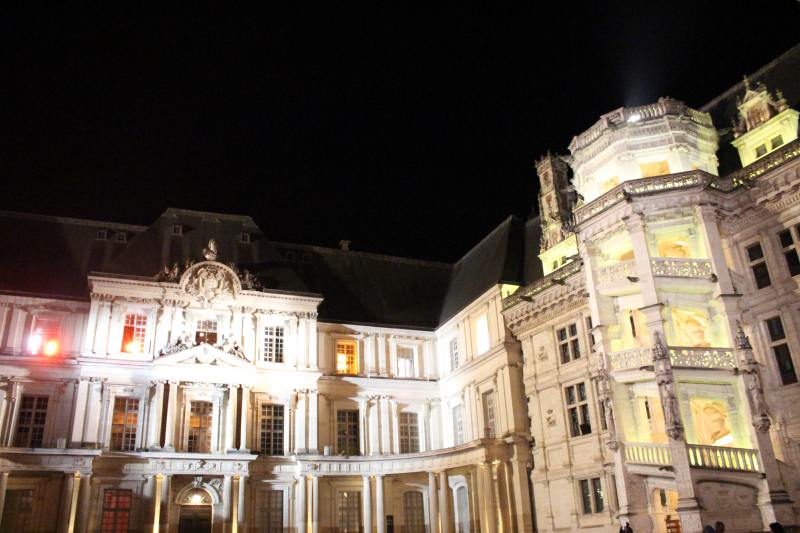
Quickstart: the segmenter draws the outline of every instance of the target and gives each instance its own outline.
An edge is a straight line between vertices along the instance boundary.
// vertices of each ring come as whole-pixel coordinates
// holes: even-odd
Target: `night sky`
[[[798,42],[799,2],[787,0],[764,2],[594,2],[584,7],[574,2],[533,3],[512,11],[480,11],[462,7],[416,10],[383,6],[318,10],[310,3],[298,12],[190,10],[170,13],[35,11],[2,15],[3,73],[0,115],[0,209],[148,224],[168,206],[251,215],[270,239],[331,246],[350,238],[352,249],[439,260],[456,260],[508,215],[529,216],[536,194],[533,161],[547,150],[566,153],[569,140],[614,107],[649,103],[666,94],[697,107]]]

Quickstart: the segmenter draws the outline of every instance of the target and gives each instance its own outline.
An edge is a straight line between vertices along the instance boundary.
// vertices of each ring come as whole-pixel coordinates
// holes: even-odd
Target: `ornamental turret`
[[[569,179],[569,168],[564,159],[560,156],[548,153],[535,163],[540,183],[539,204],[539,210],[542,228],[542,234],[540,244],[540,258],[542,262],[544,274],[548,274],[554,270],[561,267],[577,254],[577,244],[574,234],[569,231],[569,225],[572,215],[572,209],[577,199]]]

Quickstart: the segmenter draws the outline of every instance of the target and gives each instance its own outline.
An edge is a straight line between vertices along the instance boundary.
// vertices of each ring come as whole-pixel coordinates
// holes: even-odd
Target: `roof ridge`
[[[512,220],[516,220],[521,221],[516,215],[510,214],[499,223],[487,234],[479,241],[468,250],[453,266],[456,266],[463,262],[463,261],[486,241],[488,240],[505,225],[508,221]]]
[[[0,215],[25,219],[35,219],[89,226],[100,226],[106,228],[127,230],[134,231],[146,231],[150,226],[145,226],[133,224],[113,222],[100,220],[88,219],[31,213],[5,210],[0,210]]]
[[[439,261],[404,257],[365,251],[351,250],[344,251],[338,248],[317,245],[313,245],[269,240],[270,243],[277,246],[290,246],[295,248],[329,254],[344,255],[356,255],[389,261],[401,262],[439,267],[444,268],[452,268],[453,264]]]

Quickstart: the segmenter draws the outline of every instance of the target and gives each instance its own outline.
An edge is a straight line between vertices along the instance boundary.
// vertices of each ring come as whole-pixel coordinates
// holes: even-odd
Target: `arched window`
[[[403,494],[404,533],[424,533],[425,529],[424,506],[422,493],[418,491],[408,491]]]
[[[456,533],[469,533],[470,531],[469,508],[467,486],[461,485],[455,490],[456,520]]]

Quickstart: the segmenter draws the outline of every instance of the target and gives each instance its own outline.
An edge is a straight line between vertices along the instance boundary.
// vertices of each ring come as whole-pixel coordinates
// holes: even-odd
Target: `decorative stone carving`
[[[218,253],[217,245],[215,239],[211,238],[208,242],[207,246],[203,250],[203,257],[208,261],[214,261],[217,259]]]
[[[769,430],[771,424],[760,378],[758,364],[753,355],[752,348],[749,339],[744,332],[741,324],[738,324],[736,335],[736,341],[737,349],[740,353],[742,377],[749,397],[753,424],[756,429],[761,432],[765,432]]]
[[[233,355],[242,359],[247,360],[246,355],[243,350],[233,336],[229,336],[224,339],[223,343],[217,346],[220,349],[225,352]]]
[[[164,356],[183,351],[192,347],[195,345],[191,339],[189,335],[184,333],[183,335],[179,337],[173,342],[168,344],[163,348],[159,351],[159,356]]]
[[[671,439],[677,440],[682,438],[684,430],[681,419],[672,370],[669,352],[659,332],[655,332],[653,346],[651,350],[655,375],[665,419],[666,432]]]
[[[606,366],[601,358],[598,370],[598,392],[599,398],[604,409],[604,415],[607,429],[609,433],[609,438],[606,443],[610,450],[616,450],[619,444],[617,438],[616,429],[614,421],[613,412],[612,394],[610,382],[611,378]]]
[[[188,294],[196,299],[205,307],[209,307],[218,297],[230,297],[235,298],[241,290],[242,286],[235,272],[228,267],[220,263],[209,261],[193,264],[181,277],[180,287]]]

